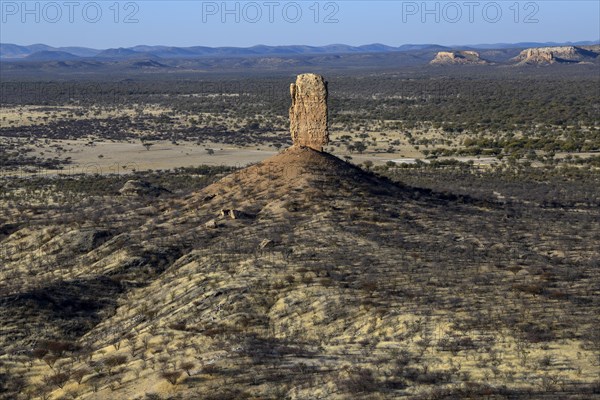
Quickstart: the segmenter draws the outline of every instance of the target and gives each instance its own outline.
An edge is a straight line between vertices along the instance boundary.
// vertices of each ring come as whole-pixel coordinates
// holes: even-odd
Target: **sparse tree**
[[[47,355],[43,357],[44,362],[52,369],[54,369],[54,366],[56,362],[59,358],[58,356],[50,354],[47,354]]]
[[[185,362],[180,365],[180,366],[186,373],[189,376],[191,376],[191,371],[195,366],[196,365],[192,362]]]
[[[172,385],[176,385],[178,380],[181,375],[181,371],[165,371],[160,375],[165,379]]]
[[[53,375],[44,377],[44,381],[49,385],[54,386],[56,386],[61,389],[65,386],[68,381],[70,377],[68,373],[62,372],[61,373],[57,373]]]
[[[113,375],[114,374],[114,370],[115,368],[124,364],[127,362],[127,356],[123,355],[116,355],[106,358],[104,361],[104,365],[107,367],[109,375]]]
[[[357,141],[355,142],[354,143],[354,149],[360,154],[365,153],[363,152],[367,149],[367,145],[363,142]]]
[[[78,384],[82,384],[81,383],[83,379],[89,372],[89,370],[85,369],[81,369],[74,371],[71,376]]]

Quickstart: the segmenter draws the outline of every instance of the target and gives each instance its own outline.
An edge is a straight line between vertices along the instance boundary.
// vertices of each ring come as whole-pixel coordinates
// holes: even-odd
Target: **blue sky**
[[[303,44],[310,45],[323,45],[337,43],[356,45],[378,43],[396,46],[409,43],[434,43],[443,45],[535,41],[541,42],[554,41],[559,42],[589,40],[600,40],[600,2],[595,0],[587,1],[470,1],[269,1],[118,1],[35,1],[25,2],[0,0],[1,17],[0,34],[2,42],[21,44],[45,43],[54,46],[82,46],[99,48],[126,47],[142,44],[184,46],[235,46],[246,47],[258,44],[275,45]]]

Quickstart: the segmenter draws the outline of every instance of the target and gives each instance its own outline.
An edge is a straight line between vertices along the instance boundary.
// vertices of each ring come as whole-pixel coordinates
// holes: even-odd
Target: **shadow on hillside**
[[[342,184],[344,180],[355,185],[364,191],[363,195],[400,197],[402,199],[419,201],[426,204],[438,206],[445,206],[459,204],[498,209],[505,208],[503,203],[473,196],[448,192],[441,192],[426,188],[409,185],[393,181],[387,177],[379,175],[371,171],[364,170],[329,153],[319,153],[332,166],[326,170],[319,165],[307,165],[305,170],[307,174],[320,177],[316,184],[324,189],[326,185],[335,188]]]
[[[102,320],[102,314],[111,312],[116,308],[117,298],[124,290],[123,285],[112,279],[102,276],[94,276],[86,279],[56,282],[21,293],[0,298],[0,311],[3,321],[12,321],[7,326],[13,325],[17,326],[22,325],[22,321],[38,321],[38,337],[30,336],[31,332],[5,331],[4,334],[11,336],[16,340],[28,337],[32,340],[55,336],[62,339],[75,339],[86,333]]]

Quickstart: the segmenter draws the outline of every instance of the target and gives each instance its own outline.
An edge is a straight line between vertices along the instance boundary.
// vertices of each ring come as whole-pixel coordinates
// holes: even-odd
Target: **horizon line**
[[[396,46],[378,42],[369,43],[357,45],[352,45],[344,43],[332,43],[324,45],[293,44],[268,45],[260,43],[249,46],[220,46],[198,45],[185,45],[181,46],[177,45],[151,44],[138,44],[126,47],[121,46],[101,48],[73,45],[63,45],[59,46],[49,45],[45,43],[20,44],[0,41],[0,45],[14,45],[24,47],[39,45],[47,46],[55,48],[60,48],[77,47],[95,50],[128,49],[141,46],[156,47],[164,47],[187,48],[195,47],[218,48],[233,48],[248,49],[259,46],[272,47],[283,47],[300,46],[320,48],[324,47],[335,46],[362,47],[366,46],[379,45],[388,47],[397,48],[404,46],[436,46],[452,48],[455,47],[469,47],[519,44],[526,43],[549,44],[562,44],[567,45],[588,42],[593,45],[600,44],[600,39],[584,40],[558,42],[556,41],[530,41],[506,42],[467,44],[461,44],[443,45],[436,43],[406,43]]]

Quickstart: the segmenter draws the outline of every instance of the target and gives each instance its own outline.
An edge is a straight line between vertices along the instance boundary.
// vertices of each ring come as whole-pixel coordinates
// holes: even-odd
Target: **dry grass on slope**
[[[57,286],[80,298],[65,282],[76,279],[106,280],[120,289],[109,296],[114,302],[87,325],[66,339],[77,346],[60,346],[40,339],[64,340],[68,332],[60,313],[54,315],[38,309],[36,317],[54,327],[45,338],[25,311],[30,303],[5,303],[14,317],[9,328],[20,334],[22,346],[8,344],[2,360],[10,377],[23,376],[22,393],[38,391],[40,397],[96,399],[190,398],[207,399],[336,399],[449,398],[493,396],[497,398],[545,398],[556,392],[562,398],[584,398],[593,394],[599,369],[592,330],[595,321],[594,260],[548,256],[548,250],[557,247],[550,239],[530,234],[532,218],[527,209],[509,210],[504,205],[398,185],[357,168],[330,155],[293,147],[266,161],[230,175],[188,197],[157,200],[141,220],[139,209],[106,216],[119,224],[119,231],[69,260],[58,245],[62,272],[52,278]],[[22,272],[25,268],[17,242],[36,238],[32,231],[16,232],[6,237],[1,244],[14,247],[7,270]],[[546,224],[549,234],[578,221],[555,217]],[[593,232],[581,234],[581,254],[592,253]],[[54,226],[54,237],[68,237],[71,226]],[[101,288],[87,294],[100,300]]]

